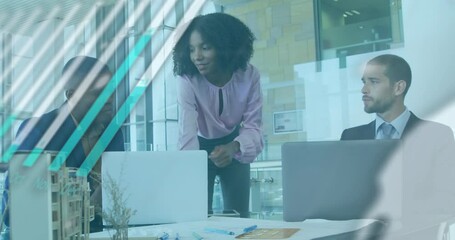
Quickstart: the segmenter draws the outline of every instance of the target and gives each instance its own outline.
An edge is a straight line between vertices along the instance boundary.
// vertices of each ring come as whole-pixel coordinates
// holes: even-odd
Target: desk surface
[[[159,237],[164,231],[170,235],[169,240],[173,240],[178,233],[179,239],[184,240],[194,240],[192,233],[195,232],[207,240],[213,239],[220,240],[235,239],[235,236],[240,235],[243,229],[252,225],[256,225],[260,228],[297,228],[301,229],[288,239],[297,240],[303,240],[326,236],[359,229],[373,222],[373,220],[352,220],[346,221],[310,220],[299,222],[289,222],[265,220],[223,217],[211,217],[204,221],[187,222],[141,227],[130,228],[128,234],[130,239],[148,239],[145,237]],[[113,234],[113,231],[109,232],[103,232],[90,234],[90,239],[97,240],[111,239],[108,237]],[[228,230],[237,234],[233,236],[216,233],[209,233],[204,231],[205,228],[212,228]]]

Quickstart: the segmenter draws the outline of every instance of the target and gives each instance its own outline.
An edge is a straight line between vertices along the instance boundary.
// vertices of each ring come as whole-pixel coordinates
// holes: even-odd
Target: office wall
[[[294,84],[295,75],[294,64],[315,61],[315,39],[313,5],[313,0],[220,0],[219,3],[224,5],[226,12],[239,18],[249,26],[257,38],[255,42],[255,52],[251,62],[260,70],[264,102],[263,116],[265,148],[259,160],[277,160],[281,158],[280,152],[281,144],[287,141],[293,141],[306,138],[306,131],[295,131],[291,134],[283,133],[275,134],[274,129],[274,114],[305,108],[304,90],[303,86]]]

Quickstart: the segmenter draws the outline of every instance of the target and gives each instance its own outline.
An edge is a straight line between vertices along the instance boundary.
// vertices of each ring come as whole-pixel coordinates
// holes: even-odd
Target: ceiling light
[[[342,14],[344,15],[342,16],[346,18],[348,16],[346,14]]]
[[[356,14],[359,15],[360,15],[360,12],[356,10],[351,10],[351,12]]]
[[[345,11],[345,15],[346,14],[350,16],[353,16],[354,14],[348,11]]]

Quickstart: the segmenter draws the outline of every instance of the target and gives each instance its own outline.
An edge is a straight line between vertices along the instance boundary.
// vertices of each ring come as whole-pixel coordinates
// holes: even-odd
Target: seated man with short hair
[[[83,118],[109,82],[113,75],[106,65],[100,61],[94,58],[86,56],[77,56],[68,61],[63,68],[61,81],[65,81],[64,89],[64,93],[67,99],[62,106],[39,117],[27,119],[22,123],[18,131],[16,142],[19,146],[18,150],[32,150],[39,144],[46,143],[43,150],[56,151],[61,151],[63,147],[76,129]],[[107,101],[95,118],[82,137],[77,143],[72,151],[68,154],[65,162],[65,166],[79,168],[86,158],[114,116],[115,110],[113,103],[113,95]],[[101,171],[101,161],[98,161],[88,175],[88,179],[91,189],[91,204],[95,205],[95,218],[90,224],[90,228],[91,232],[101,231],[103,227],[101,215],[101,187],[99,178]],[[123,133],[118,131],[104,151],[124,151]],[[9,227],[9,213],[6,205],[8,197],[9,181],[7,176],[5,183],[5,189],[3,203],[3,207],[5,223]],[[47,137],[45,133],[53,126],[57,126],[54,133],[51,137]],[[76,97],[75,94],[78,88],[87,87],[81,96]],[[52,124],[63,115],[63,120],[56,125]]]
[[[411,84],[412,75],[410,65],[402,58],[396,55],[386,54],[371,59],[366,65],[362,79],[363,85],[362,90],[365,113],[376,113],[376,119],[368,124],[347,129],[342,132],[341,140],[380,139],[402,139],[404,157],[402,178],[403,184],[403,198],[402,211],[403,235],[398,239],[428,239],[436,234],[438,229],[430,226],[435,226],[455,216],[455,187],[454,170],[455,144],[453,132],[449,127],[438,123],[420,119],[405,106],[404,101],[405,96]]]

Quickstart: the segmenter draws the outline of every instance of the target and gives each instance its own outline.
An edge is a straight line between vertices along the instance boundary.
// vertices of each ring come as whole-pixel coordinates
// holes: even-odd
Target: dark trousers
[[[224,206],[224,210],[235,210],[240,213],[240,217],[246,218],[249,217],[249,206],[250,184],[250,164],[243,164],[234,159],[229,166],[222,168],[217,167],[209,158],[208,161],[208,211],[211,212],[212,208],[214,185],[215,176],[219,176],[223,198]],[[206,139],[199,136],[200,149],[206,151],[209,155],[216,146],[226,144],[232,141],[238,134],[238,128],[237,130],[225,137],[216,139]]]

